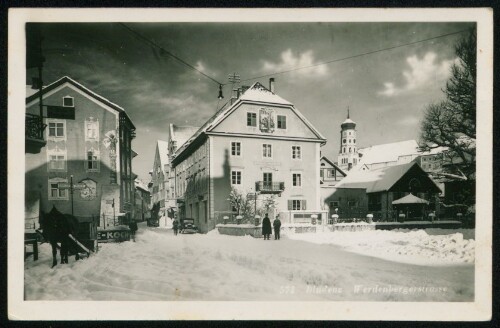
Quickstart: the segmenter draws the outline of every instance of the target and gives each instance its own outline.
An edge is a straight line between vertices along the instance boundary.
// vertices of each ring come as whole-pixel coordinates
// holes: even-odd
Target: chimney
[[[239,97],[239,94],[238,89],[233,89],[232,92],[230,103],[231,105],[234,104]]]
[[[274,78],[270,78],[269,81],[269,89],[273,94],[275,91],[275,80]]]

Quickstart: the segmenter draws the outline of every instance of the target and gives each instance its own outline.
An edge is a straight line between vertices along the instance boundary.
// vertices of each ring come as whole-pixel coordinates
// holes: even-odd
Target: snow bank
[[[220,235],[216,229],[207,234],[182,234],[174,236],[172,230],[145,227],[142,223],[134,242],[102,244],[99,252],[84,260],[76,261],[71,256],[68,264],[51,268],[51,250],[49,245],[41,244],[39,261],[33,261],[31,256],[25,263],[25,300],[88,300],[209,301],[296,301],[474,301],[474,267],[462,265],[448,266],[418,266],[387,261],[348,252],[335,245],[320,245],[309,242],[303,242],[283,237],[280,241],[257,239],[250,236],[243,237]],[[329,236],[353,236],[362,233],[307,234],[319,238]],[[379,235],[381,241],[396,240]],[[409,235],[413,232],[397,232],[396,235]],[[364,241],[376,241],[372,236]],[[444,235],[432,235],[438,239]],[[356,242],[363,242],[360,236]]]
[[[342,231],[326,232],[320,232],[313,234],[289,234],[289,238],[320,244],[331,244],[338,245],[349,251],[376,257],[392,261],[423,265],[474,264],[475,253],[474,229],[451,230],[447,229],[433,229],[417,230],[399,229],[397,230],[382,230],[347,232]]]

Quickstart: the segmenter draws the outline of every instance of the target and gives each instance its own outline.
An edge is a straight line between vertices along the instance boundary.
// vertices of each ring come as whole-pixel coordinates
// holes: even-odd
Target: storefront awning
[[[399,199],[392,202],[393,205],[402,204],[429,204],[429,202],[427,200],[423,199],[420,198],[410,193],[410,194],[407,195]]]

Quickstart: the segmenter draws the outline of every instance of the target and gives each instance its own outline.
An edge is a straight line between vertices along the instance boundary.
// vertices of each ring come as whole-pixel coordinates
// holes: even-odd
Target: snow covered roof
[[[162,170],[163,170],[164,166],[164,165],[169,164],[169,160],[168,155],[169,154],[168,147],[168,142],[163,140],[157,140],[157,147],[159,152],[160,162]]]
[[[354,121],[349,118],[348,118],[341,124],[348,124],[349,123],[356,124]]]
[[[426,200],[420,198],[410,193],[410,194],[407,195],[399,199],[393,201],[392,204],[426,204],[430,203]]]
[[[417,154],[419,150],[418,143],[414,140],[407,140],[405,141],[376,145],[365,148],[358,149],[358,153],[362,154],[358,166],[360,167],[364,164],[370,164],[388,162],[397,162],[399,157],[405,155]]]
[[[316,130],[313,126],[298,110],[294,108],[293,104],[271,92],[260,83],[256,81],[252,86],[245,91],[232,105],[228,107],[224,106],[221,108],[204,123],[183,145],[178,147],[175,155],[177,157],[195,140],[204,133],[213,129],[218,124],[227,117],[230,112],[238,107],[242,102],[249,101],[278,104],[290,106],[293,111],[312,131],[319,139],[323,139],[326,143],[326,138],[323,137],[320,132]]]
[[[256,82],[248,89],[247,89],[239,99],[244,100],[263,102],[279,104],[292,105],[290,102],[284,99],[272,92],[266,88],[260,83]]]
[[[130,123],[133,127],[135,129],[134,125],[123,108],[107,99],[94,92],[76,81],[67,76],[65,76],[50,84],[42,89],[42,94],[49,92],[64,84],[64,83],[68,83],[72,85],[82,92],[106,105],[111,108],[119,112],[124,113]],[[26,104],[38,99],[39,95],[38,89],[36,92],[26,97]]]
[[[177,147],[178,149],[192,136],[199,130],[199,127],[191,126],[181,126],[173,124],[170,124],[169,128],[170,132],[170,140],[178,142],[177,143]]]
[[[414,162],[404,164],[391,166],[389,166],[373,170],[359,171],[350,171],[347,176],[338,183],[336,187],[338,188],[355,189],[366,189],[367,193],[383,191],[387,191],[409,171],[411,167],[418,164]]]
[[[325,156],[322,156],[320,160],[320,163],[323,160],[329,164],[339,172],[345,176],[347,175],[345,171],[344,171],[336,164]]]
[[[141,189],[146,192],[149,192],[148,188],[141,180],[137,179],[135,179],[134,182],[135,188],[140,189]]]

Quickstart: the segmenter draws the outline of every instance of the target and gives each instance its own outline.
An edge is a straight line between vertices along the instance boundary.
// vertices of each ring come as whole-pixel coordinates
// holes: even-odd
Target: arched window
[[[356,139],[354,139],[353,142],[356,143]]]
[[[346,139],[343,139],[343,143],[345,144],[346,143]]]
[[[344,146],[343,150],[344,154],[346,150]]]
[[[351,147],[349,147],[349,153],[353,152],[351,151]]]

